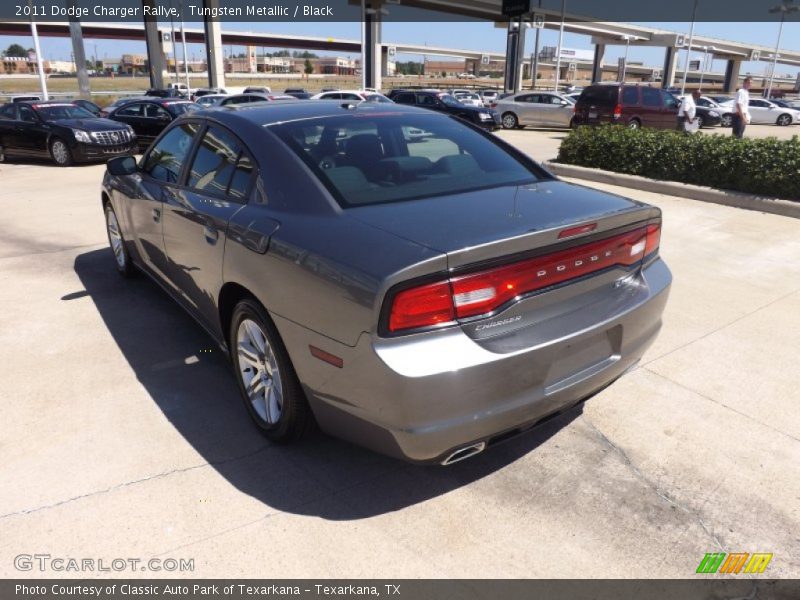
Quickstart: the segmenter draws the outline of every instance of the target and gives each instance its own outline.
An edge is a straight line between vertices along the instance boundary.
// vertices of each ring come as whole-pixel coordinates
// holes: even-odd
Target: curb
[[[796,202],[731,191],[727,191],[675,182],[655,180],[639,176],[617,173],[609,171],[547,161],[542,164],[556,176],[580,179],[690,199],[768,213],[800,219],[800,202]]]

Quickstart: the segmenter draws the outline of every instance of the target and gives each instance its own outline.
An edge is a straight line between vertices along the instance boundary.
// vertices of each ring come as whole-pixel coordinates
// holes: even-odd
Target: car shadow
[[[244,409],[228,360],[203,329],[154,283],[143,275],[126,281],[115,272],[111,250],[102,248],[78,255],[73,266],[84,288],[63,296],[63,301],[90,296],[109,331],[144,388],[178,433],[224,478],[242,492],[277,510],[335,520],[361,519],[402,509],[460,488],[504,468],[531,452],[582,413],[582,403],[532,430],[499,444],[472,458],[447,467],[423,467],[388,458],[314,431],[292,447],[272,444],[259,433]]]

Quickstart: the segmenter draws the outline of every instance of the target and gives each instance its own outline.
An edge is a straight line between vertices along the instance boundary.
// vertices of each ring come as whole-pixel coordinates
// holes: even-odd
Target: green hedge
[[[560,147],[558,162],[659,179],[796,200],[800,200],[800,138],[795,135],[789,140],[744,138],[739,140],[730,135],[685,134],[667,130],[641,129],[633,130],[617,126],[580,127],[571,131]]]

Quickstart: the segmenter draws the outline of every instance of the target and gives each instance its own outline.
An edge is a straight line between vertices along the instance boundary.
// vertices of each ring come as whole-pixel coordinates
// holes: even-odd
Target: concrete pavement
[[[203,331],[146,278],[124,281],[116,275],[106,243],[98,192],[103,166],[58,168],[45,164],[0,164],[0,369],[4,402],[0,406],[0,577],[89,576],[93,573],[17,572],[13,558],[22,553],[82,558],[190,558],[197,577],[692,577],[705,552],[773,552],[765,577],[800,577],[800,477],[800,416],[796,372],[800,351],[800,220],[599,185],[592,186],[657,204],[665,211],[662,253],[676,277],[661,334],[639,367],[577,409],[522,437],[450,468],[420,468],[393,461],[317,434],[290,448],[271,446],[250,425],[226,362]],[[523,134],[535,146],[535,131],[502,133],[517,144]],[[120,576],[146,576],[154,573],[122,571]]]

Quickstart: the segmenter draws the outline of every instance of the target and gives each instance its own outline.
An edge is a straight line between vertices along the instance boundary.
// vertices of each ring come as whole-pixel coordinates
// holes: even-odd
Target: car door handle
[[[160,209],[156,208],[155,207],[152,211],[152,215],[154,222],[158,223],[160,221],[161,213]]]

